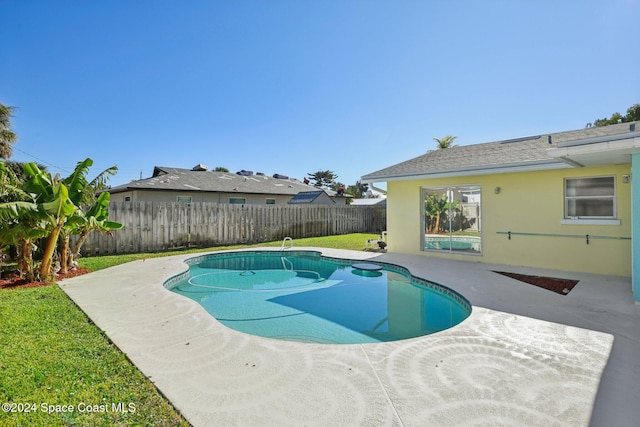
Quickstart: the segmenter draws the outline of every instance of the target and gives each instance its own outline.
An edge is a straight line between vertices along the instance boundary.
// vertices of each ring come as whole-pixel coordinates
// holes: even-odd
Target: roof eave
[[[540,161],[521,163],[464,168],[456,169],[433,171],[400,174],[378,175],[366,175],[361,177],[361,182],[371,184],[377,182],[383,182],[398,181],[441,178],[462,176],[483,175],[522,172],[570,168],[571,166],[559,160],[553,159]]]

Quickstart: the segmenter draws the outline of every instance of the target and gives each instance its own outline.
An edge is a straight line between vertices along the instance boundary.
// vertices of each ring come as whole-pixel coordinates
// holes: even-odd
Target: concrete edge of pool
[[[360,261],[374,259],[408,268],[412,274],[449,287],[464,295],[473,305],[472,315],[456,327],[428,336],[408,340],[374,344],[335,345],[288,342],[252,336],[228,329],[210,316],[198,303],[164,289],[163,282],[186,269],[185,260],[194,254],[136,261],[60,282],[60,286],[159,389],[194,426],[223,425],[349,425],[460,426],[487,423],[515,425],[589,425],[602,374],[610,358],[614,335],[584,328],[591,320],[576,307],[569,315],[566,306],[572,295],[562,296],[517,283],[491,272],[490,266],[469,262],[435,260],[429,257],[296,247],[295,250],[314,250],[329,256]],[[598,404],[603,398],[599,393],[594,417],[607,417],[607,407]],[[640,312],[632,307],[622,313],[640,321]],[[640,341],[631,329],[622,331],[636,344]],[[518,300],[498,308],[501,298]],[[533,319],[550,317],[555,323]],[[529,312],[538,306],[544,313]],[[561,313],[555,320],[552,311]],[[618,279],[616,289],[624,282]],[[614,332],[610,327],[600,330]]]
[[[242,332],[269,338],[311,343],[334,344],[364,344],[408,339],[435,333],[453,327],[466,319],[471,313],[471,305],[462,295],[448,288],[411,275],[407,269],[388,263],[346,259],[324,256],[316,251],[291,250],[259,251],[249,250],[212,253],[187,259],[188,270],[170,278],[164,284],[165,288],[199,303],[211,315],[227,327]]]

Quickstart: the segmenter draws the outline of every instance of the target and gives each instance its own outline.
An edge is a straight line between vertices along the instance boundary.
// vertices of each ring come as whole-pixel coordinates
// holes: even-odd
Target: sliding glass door
[[[422,244],[423,250],[480,254],[482,249],[481,234],[481,189],[479,185],[468,185],[464,186],[428,187],[422,189],[423,212],[422,219],[422,227],[423,235]]]

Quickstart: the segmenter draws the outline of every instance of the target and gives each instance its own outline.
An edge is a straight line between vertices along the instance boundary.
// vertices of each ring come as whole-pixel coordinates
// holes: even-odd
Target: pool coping
[[[637,417],[636,405],[624,405],[624,394],[615,395],[619,382],[630,376],[611,363],[631,363],[631,392],[638,387],[640,372],[627,352],[640,348],[637,327],[640,321],[640,307],[624,305],[603,317],[602,307],[594,309],[602,318],[600,322],[588,311],[595,301],[613,297],[610,289],[601,290],[603,281],[619,294],[627,279],[579,275],[583,283],[565,297],[535,288],[491,272],[498,267],[472,262],[443,260],[432,257],[295,247],[294,250],[314,250],[327,256],[361,261],[373,259],[407,268],[411,274],[448,287],[466,297],[474,307],[470,316],[456,327],[429,336],[387,343],[340,345],[296,343],[252,336],[228,329],[211,317],[198,303],[164,289],[165,280],[188,269],[185,260],[199,255],[182,255],[137,261],[62,281],[60,286],[194,426],[221,425],[417,425],[462,426],[481,422],[517,425],[592,425],[599,420],[610,420],[612,406],[617,418]],[[609,309],[615,302],[603,301]]]

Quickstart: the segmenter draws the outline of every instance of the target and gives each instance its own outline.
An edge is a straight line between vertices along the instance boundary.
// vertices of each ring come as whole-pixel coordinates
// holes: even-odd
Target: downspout
[[[632,239],[631,243],[632,281],[632,287],[635,304],[640,304],[640,153],[633,153],[631,157],[631,231]]]

